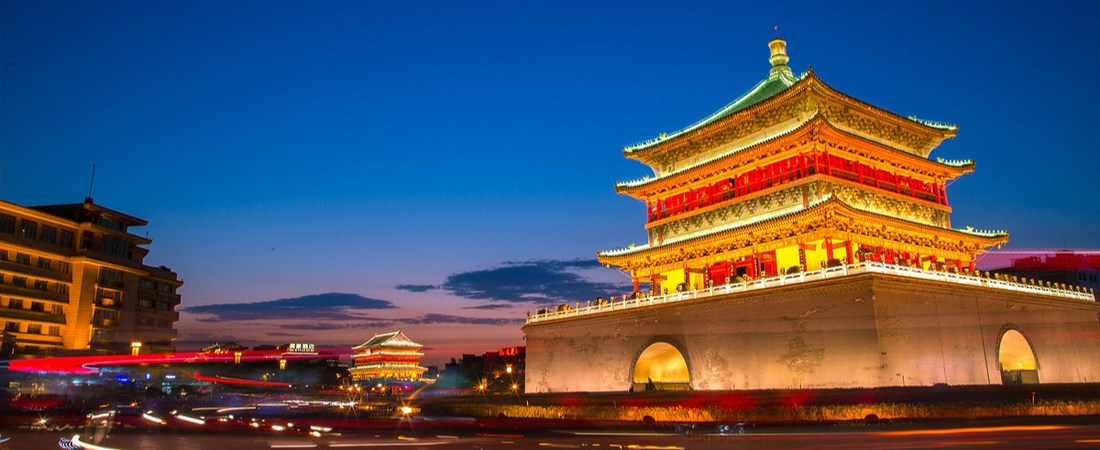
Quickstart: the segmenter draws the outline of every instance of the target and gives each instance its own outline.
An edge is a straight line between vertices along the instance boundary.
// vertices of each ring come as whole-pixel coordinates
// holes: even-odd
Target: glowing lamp
[[[136,357],[139,353],[141,346],[142,348],[142,343],[138,341],[133,341],[135,342],[131,342],[131,355]]]

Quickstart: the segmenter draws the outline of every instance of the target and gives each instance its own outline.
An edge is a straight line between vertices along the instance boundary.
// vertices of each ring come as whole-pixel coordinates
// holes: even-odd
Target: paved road
[[[452,435],[426,431],[414,434],[330,434],[319,437],[273,434],[171,434],[116,431],[90,449],[177,449],[182,450],[387,448],[404,449],[487,449],[612,448],[618,450],[695,450],[718,449],[900,449],[946,447],[981,448],[1100,448],[1100,424],[1050,424],[1000,425],[983,422],[974,426],[922,424],[833,427],[778,427],[767,429],[748,429],[745,434],[720,435],[704,433],[686,435],[668,430],[653,431],[631,430],[546,430],[535,433],[513,434],[507,432],[457,433]],[[11,440],[0,445],[0,450],[17,449],[57,449],[59,439],[72,436],[72,432],[35,432],[16,430],[2,433]]]

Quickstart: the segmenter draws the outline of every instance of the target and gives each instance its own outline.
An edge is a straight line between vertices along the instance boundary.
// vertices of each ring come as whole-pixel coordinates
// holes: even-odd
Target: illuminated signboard
[[[291,343],[287,345],[287,352],[300,353],[315,353],[315,348],[314,344],[308,343]]]

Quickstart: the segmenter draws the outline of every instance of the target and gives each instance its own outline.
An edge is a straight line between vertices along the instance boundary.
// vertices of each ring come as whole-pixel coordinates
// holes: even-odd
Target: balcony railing
[[[778,276],[715,286],[696,290],[635,298],[623,297],[580,307],[559,306],[555,309],[543,309],[527,316],[526,323],[530,324],[586,315],[701,299],[736,293],[753,291],[868,273],[875,273],[979,287],[1041,295],[1050,297],[1083,301],[1096,301],[1093,291],[1085,288],[1064,289],[1041,285],[1002,280],[971,275],[922,269],[869,261],[826,268],[819,270]]]
[[[94,304],[98,307],[113,308],[118,309],[122,308],[122,301],[118,299],[109,298],[105,297],[101,297],[96,299]]]

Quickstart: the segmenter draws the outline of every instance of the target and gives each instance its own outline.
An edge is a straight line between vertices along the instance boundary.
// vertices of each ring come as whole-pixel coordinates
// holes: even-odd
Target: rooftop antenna
[[[92,193],[94,184],[95,168],[96,166],[93,162],[93,164],[89,186],[89,192],[87,197],[86,200],[88,203],[92,203]]]
[[[776,25],[777,26],[773,26],[775,33],[775,38],[777,39],[779,38],[778,33],[778,26]]]

